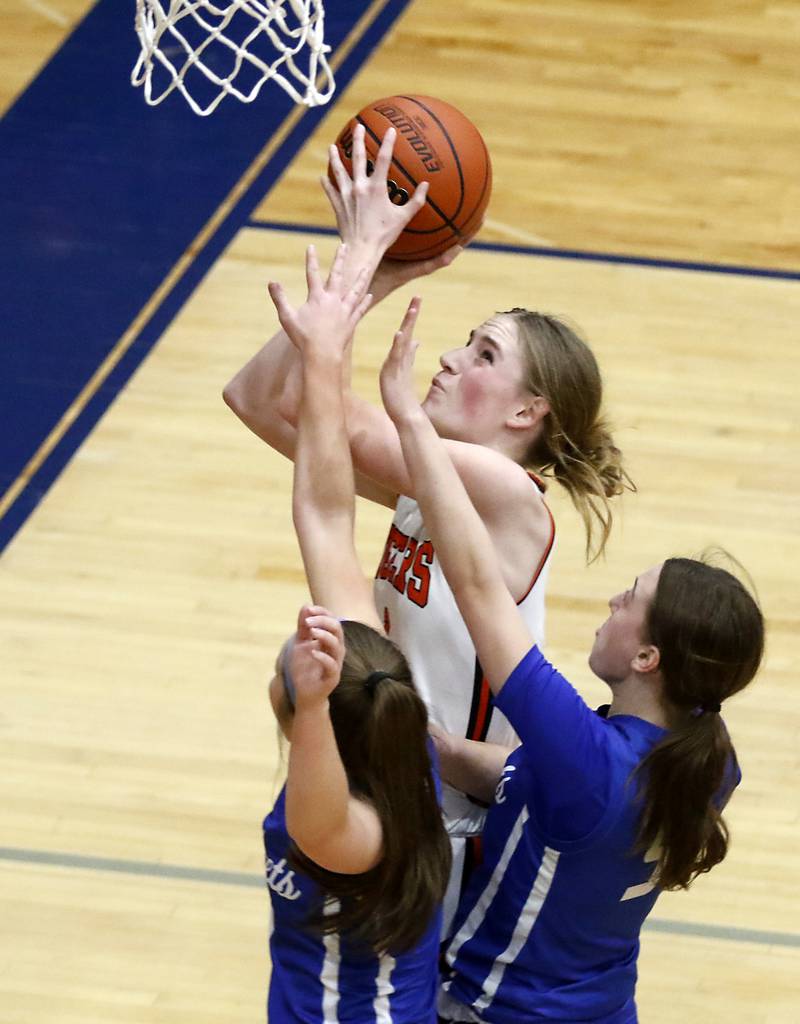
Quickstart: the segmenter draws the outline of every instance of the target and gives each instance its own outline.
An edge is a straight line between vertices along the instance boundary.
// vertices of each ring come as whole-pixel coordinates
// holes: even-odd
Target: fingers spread
[[[363,298],[355,311],[354,316],[357,322],[364,316],[371,306],[373,299],[372,293],[367,293]]]
[[[337,248],[333,262],[331,266],[328,278],[326,285],[326,289],[330,291],[337,291],[341,281],[343,266],[347,249],[345,244],[341,243]]]
[[[351,180],[342,162],[338,147],[333,143],[329,149],[329,160],[340,195],[347,190],[351,184]]]
[[[429,181],[421,181],[405,206],[405,210],[410,219],[424,206],[429,187]]]
[[[388,173],[391,162],[396,135],[396,129],[390,126],[384,135],[375,162],[375,166],[374,175],[378,180],[383,181],[388,177]]]
[[[410,338],[416,324],[421,306],[421,298],[415,295],[411,300],[402,320],[398,334],[408,335]]]
[[[346,297],[351,308],[355,307],[360,301],[365,292],[369,282],[369,269],[365,265],[359,272],[353,284]]]
[[[352,157],[353,179],[356,182],[366,178],[365,130],[363,124],[357,124],[353,133],[353,148]]]
[[[315,247],[313,244],[308,246],[306,253],[306,278],[309,296],[321,287],[319,264]]]
[[[294,314],[294,310],[289,303],[283,288],[279,282],[268,282],[268,292],[278,314],[279,319],[282,325],[291,321]]]

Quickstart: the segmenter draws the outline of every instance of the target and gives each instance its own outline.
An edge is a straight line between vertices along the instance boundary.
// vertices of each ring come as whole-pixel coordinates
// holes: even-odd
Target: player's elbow
[[[238,374],[223,389],[222,396],[225,403],[242,423],[252,432],[272,448],[290,459],[294,459],[295,430],[280,417],[269,399],[259,402],[255,401],[251,390]]]
[[[325,864],[329,857],[329,849],[345,825],[345,816],[332,816],[326,813],[323,820],[314,820],[305,812],[292,814],[287,804],[286,826],[289,836],[306,857],[318,864]]]
[[[237,375],[232,378],[224,387],[222,393],[223,400],[227,406],[231,409],[238,418],[245,419],[245,406],[243,389]]]

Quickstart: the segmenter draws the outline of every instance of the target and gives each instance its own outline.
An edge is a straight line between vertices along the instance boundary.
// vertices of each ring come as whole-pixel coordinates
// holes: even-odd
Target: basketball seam
[[[465,187],[463,171],[459,157],[456,149],[445,126],[432,110],[427,107],[417,98],[410,96],[400,94],[400,97],[421,107],[436,123],[439,127],[446,140],[454,158],[459,177],[460,185],[460,198],[458,206],[453,216],[458,216],[464,203],[465,195]]]
[[[485,157],[485,176],[480,196],[472,210],[465,220],[465,226],[470,221],[480,207],[486,193],[491,175],[491,165],[489,153],[485,143],[481,136],[481,142],[483,146]]]
[[[435,113],[417,98],[403,94],[398,94],[401,98],[416,104],[428,113],[438,124],[450,147],[458,170],[461,187],[461,199],[454,216],[460,213],[465,197],[465,192],[463,172],[458,154],[446,129]],[[477,127],[473,126],[484,153],[484,160],[485,174],[479,198],[463,221],[464,227],[469,223],[483,202],[488,186],[491,174],[491,163],[488,149],[482,136]],[[407,234],[420,234],[431,233],[412,229],[406,229]],[[459,238],[464,237],[464,231],[453,228],[458,231]],[[419,250],[419,255],[423,254],[426,250]],[[436,246],[434,242],[429,248]]]

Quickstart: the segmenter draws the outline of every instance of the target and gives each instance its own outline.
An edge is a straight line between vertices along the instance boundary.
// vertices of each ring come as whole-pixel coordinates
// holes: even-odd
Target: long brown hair
[[[383,857],[373,869],[360,875],[340,875],[319,867],[293,845],[289,860],[318,884],[326,898],[338,901],[338,909],[320,907],[309,923],[316,931],[346,933],[350,941],[379,952],[401,952],[414,946],[424,935],[445,892],[450,871],[451,847],[441,817],[429,754],[427,709],[414,688],[408,663],[397,646],[384,635],[360,622],[344,621],[345,655],[340,681],[329,699],[330,715],[336,741],[352,792],[370,801],[379,815],[383,832]],[[374,672],[388,673],[378,681],[369,680]]]
[[[757,603],[739,579],[726,570],[695,559],[674,558],[664,562],[647,620],[648,640],[658,648],[665,700],[674,708],[678,719],[666,738],[656,745],[637,770],[643,806],[637,849],[645,850],[655,846],[660,850],[656,872],[657,884],[664,889],[687,888],[693,879],[719,863],[727,853],[730,834],[720,812],[738,778],[736,753],[718,709],[725,699],[744,688],[756,674],[764,651],[764,621]]]
[[[525,386],[530,391],[547,399],[550,409],[542,424],[542,431],[528,453],[528,464],[545,476],[550,476],[564,486],[584,523],[586,534],[586,558],[592,561],[603,552],[611,529],[613,517],[609,499],[635,487],[623,468],[621,454],[601,413],[602,381],[596,360],[589,346],[565,323],[556,317],[518,308],[506,312],[516,322],[526,370]]]

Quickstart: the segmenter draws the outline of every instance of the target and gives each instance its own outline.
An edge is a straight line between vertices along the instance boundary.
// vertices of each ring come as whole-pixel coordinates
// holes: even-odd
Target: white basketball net
[[[324,0],[163,0],[136,0],[135,26],[142,50],[130,77],[134,86],[143,85],[146,102],[154,107],[177,88],[197,115],[210,115],[228,94],[243,102],[253,102],[266,80],[277,82],[295,101],[311,107],[327,103],[335,89],[334,78],[325,56],[331,49],[324,44]]]

